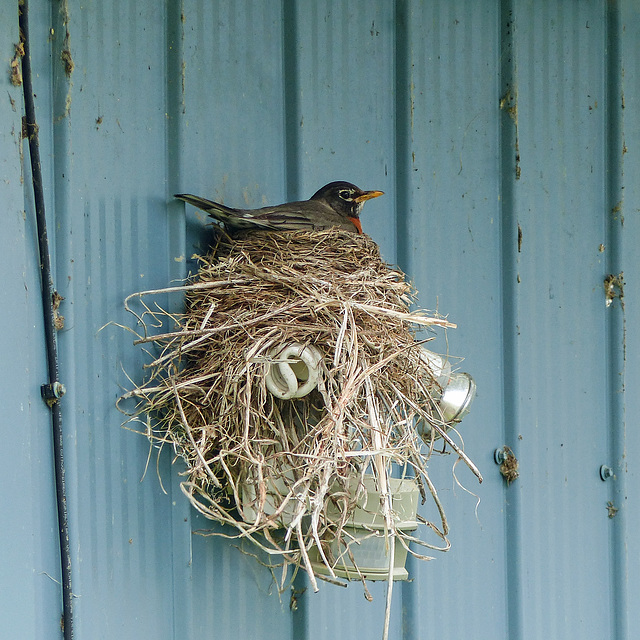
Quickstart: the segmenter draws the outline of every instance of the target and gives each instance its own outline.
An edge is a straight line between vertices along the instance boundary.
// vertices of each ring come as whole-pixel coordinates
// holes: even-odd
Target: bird
[[[348,182],[336,181],[323,186],[309,200],[292,202],[255,209],[236,209],[192,194],[175,194],[175,197],[204,211],[210,216],[224,223],[227,228],[236,229],[278,231],[299,230],[321,230],[336,227],[359,234],[363,233],[359,217],[363,206],[367,200],[381,196],[384,192],[377,190],[365,191]]]

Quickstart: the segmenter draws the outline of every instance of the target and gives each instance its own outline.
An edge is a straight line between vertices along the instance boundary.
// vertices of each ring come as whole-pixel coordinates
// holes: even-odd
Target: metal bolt
[[[602,465],[599,470],[601,479],[604,481],[614,476],[614,472],[612,468],[606,465]]]
[[[497,448],[494,452],[494,460],[497,465],[501,465],[505,462],[506,458],[506,453],[504,449],[505,448]]]
[[[61,383],[57,381],[49,384],[45,384],[41,386],[41,393],[44,400],[48,402],[54,402],[62,397],[66,392],[66,387]]]

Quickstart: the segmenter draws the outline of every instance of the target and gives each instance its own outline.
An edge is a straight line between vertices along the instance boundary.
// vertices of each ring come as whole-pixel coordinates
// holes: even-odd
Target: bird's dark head
[[[365,201],[383,195],[383,191],[364,191],[351,183],[343,181],[336,181],[328,184],[317,191],[310,199],[315,200],[324,201],[336,211],[347,218],[358,218]]]

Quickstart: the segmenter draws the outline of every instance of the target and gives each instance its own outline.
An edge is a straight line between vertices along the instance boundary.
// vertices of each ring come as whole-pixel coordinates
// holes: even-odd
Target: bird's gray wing
[[[293,202],[271,207],[266,207],[248,212],[252,214],[254,220],[259,220],[264,224],[264,228],[279,230],[283,229],[294,230],[317,230],[328,229],[336,226],[351,231],[356,231],[356,226],[346,218],[342,216],[325,203],[312,200]]]
[[[232,208],[191,194],[176,194],[176,197],[204,211],[216,219],[231,227],[248,229],[253,228],[271,230],[314,230],[325,229],[337,226],[353,231],[355,227],[325,204],[311,200],[307,201],[293,202],[249,210]]]

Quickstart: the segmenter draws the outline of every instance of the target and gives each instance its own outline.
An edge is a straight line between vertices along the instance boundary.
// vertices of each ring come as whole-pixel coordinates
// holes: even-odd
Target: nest
[[[427,557],[408,548],[411,541],[432,548],[448,549],[446,517],[425,465],[441,437],[475,471],[473,464],[449,435],[435,402],[441,391],[416,336],[416,327],[451,326],[445,319],[410,310],[416,294],[402,272],[382,262],[377,245],[370,238],[334,229],[320,232],[246,233],[231,237],[218,230],[211,254],[200,259],[200,271],[183,286],[131,295],[126,304],[144,329],[135,342],[153,346],[148,379],[125,396],[138,399],[132,417],[149,425],[147,434],[155,443],[170,443],[187,465],[182,490],[202,515],[229,526],[217,534],[249,539],[283,566],[303,566],[317,590],[316,577],[335,580],[336,549],[359,570],[352,554],[348,525],[365,492],[365,477],[373,477],[381,504],[368,506],[380,510],[386,536],[396,536],[413,555]],[[268,391],[264,378],[283,344],[312,345],[322,355],[318,388],[300,399],[280,399]],[[391,469],[416,480],[424,501],[429,497],[437,507],[437,522],[421,522],[440,538],[434,546],[396,527],[390,484]],[[179,291],[185,293],[184,313],[177,315],[145,302],[147,296]],[[135,313],[130,306],[134,298],[143,306]]]

